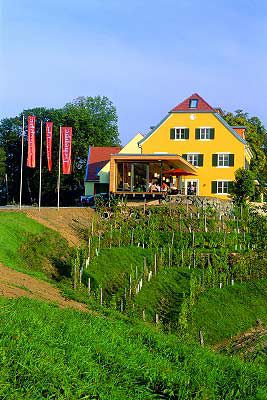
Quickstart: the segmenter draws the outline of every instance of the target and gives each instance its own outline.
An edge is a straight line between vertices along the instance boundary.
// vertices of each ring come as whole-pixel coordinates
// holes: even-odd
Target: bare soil
[[[267,329],[260,321],[257,325],[249,329],[248,330],[220,343],[214,345],[213,348],[215,351],[222,352],[226,351],[228,355],[229,354],[233,354],[242,353],[246,354],[254,351],[261,338],[264,338],[267,334]]]
[[[58,210],[55,208],[49,208],[47,207],[40,210],[32,208],[23,210],[23,212],[33,219],[49,228],[53,229],[59,232],[68,242],[72,246],[76,246],[84,241],[83,232],[88,229],[91,223],[92,219],[95,214],[94,210],[87,208],[62,208]]]
[[[85,304],[80,303],[66,298],[61,295],[59,289],[46,282],[42,281],[23,273],[14,270],[10,268],[4,266],[0,263],[0,296],[4,296],[10,298],[25,297],[33,299],[37,299],[49,302],[53,302],[62,308],[70,308],[81,311],[86,312],[90,312]]]

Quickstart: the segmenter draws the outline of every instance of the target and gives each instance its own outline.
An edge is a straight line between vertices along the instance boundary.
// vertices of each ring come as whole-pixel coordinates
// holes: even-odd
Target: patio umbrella
[[[192,172],[188,172],[179,168],[174,168],[176,169],[171,169],[163,172],[163,174],[167,174],[171,176],[179,176],[192,175],[196,175],[196,173]]]

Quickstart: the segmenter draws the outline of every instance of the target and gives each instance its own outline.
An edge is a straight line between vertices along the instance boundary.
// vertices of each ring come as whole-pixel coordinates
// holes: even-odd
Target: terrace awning
[[[181,176],[192,175],[196,175],[196,173],[194,172],[189,172],[184,170],[180,168],[175,168],[177,169],[172,169],[165,171],[163,171],[163,174],[173,176]]]

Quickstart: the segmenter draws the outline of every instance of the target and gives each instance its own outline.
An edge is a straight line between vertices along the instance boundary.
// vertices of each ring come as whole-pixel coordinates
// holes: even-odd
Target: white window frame
[[[199,140],[207,141],[211,140],[210,135],[210,131],[211,127],[201,127],[199,128],[200,130],[200,136]]]
[[[191,163],[193,166],[198,167],[198,157],[200,153],[194,153],[190,152],[192,153],[186,153],[187,159],[187,161]],[[191,162],[189,158],[192,157],[193,157],[193,161],[194,161],[194,157],[197,157],[195,158],[196,162],[195,164],[195,162]]]
[[[220,153],[216,153],[218,156],[217,163],[217,167],[220,168],[229,168],[230,166],[230,153],[226,152],[222,153],[222,152]],[[220,157],[222,158],[220,161]],[[219,164],[221,163],[222,165]]]
[[[228,195],[229,193],[229,182],[232,182],[229,180],[221,179],[223,180],[216,180],[217,185],[216,190],[216,194],[219,195]],[[223,184],[222,185],[221,191],[222,189],[222,191],[219,192],[219,183]],[[224,185],[227,184],[227,191],[224,190],[224,188],[225,190]]]
[[[181,134],[183,133],[183,135],[185,135],[185,131],[183,132],[180,131],[182,130],[189,129],[186,127],[176,127],[174,128],[175,130],[175,138],[174,140],[184,141],[186,140],[185,137],[181,138]]]
[[[187,193],[188,185],[189,182],[193,182],[192,181],[197,183],[197,189],[196,194],[198,197],[199,193],[199,179],[186,179],[184,180],[185,188],[185,194]]]

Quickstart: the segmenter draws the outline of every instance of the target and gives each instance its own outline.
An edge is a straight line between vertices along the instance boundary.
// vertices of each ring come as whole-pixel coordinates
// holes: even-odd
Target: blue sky
[[[218,106],[231,111],[242,108],[252,115],[257,115],[267,124],[267,2],[263,0],[208,1],[174,0],[135,1],[107,0],[0,0],[1,10],[0,46],[1,52],[1,88],[0,118],[16,115],[21,109],[38,106],[59,107],[79,96],[107,95],[117,107],[121,137],[123,144],[139,131],[145,133],[151,125],[155,125],[175,105],[196,91],[213,106]]]

